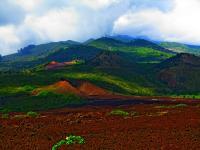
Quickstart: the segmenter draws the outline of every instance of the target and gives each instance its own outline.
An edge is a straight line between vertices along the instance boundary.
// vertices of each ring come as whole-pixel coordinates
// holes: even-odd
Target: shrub
[[[128,112],[121,110],[114,110],[110,112],[111,115],[115,115],[124,116],[128,116],[130,114]]]
[[[38,93],[37,96],[40,97],[45,97],[53,95],[53,93],[48,91],[42,91]]]
[[[176,107],[174,108],[181,107],[187,107],[189,105],[185,104],[178,104],[174,106]]]
[[[61,147],[61,146],[66,144],[67,145],[76,144],[76,143],[80,144],[84,144],[85,142],[84,138],[83,138],[80,136],[68,135],[70,136],[67,136],[65,140],[62,140],[57,143],[54,145],[53,144],[52,150],[56,150]]]
[[[27,85],[23,87],[22,87],[24,91],[28,91],[29,92],[34,90],[36,88],[33,86]]]
[[[11,111],[9,109],[5,108],[0,108],[0,112],[4,114],[7,114]]]
[[[187,107],[189,105],[185,104],[179,104],[175,105],[171,105],[167,106],[167,105],[158,106],[155,108],[178,108]]]
[[[200,107],[200,104],[197,104],[196,107]]]
[[[2,114],[1,118],[4,119],[8,119],[9,118],[9,114]]]
[[[34,118],[38,116],[39,114],[36,112],[34,112],[30,111],[29,113],[28,111],[26,115],[30,117],[34,117]]]
[[[62,94],[58,94],[50,92],[44,92],[44,93],[38,96],[27,95],[23,95],[12,97],[14,96],[8,97],[7,97],[5,105],[1,108],[0,107],[0,112],[4,113],[15,112],[23,112],[36,111],[47,110],[56,108],[60,108],[68,106],[84,105],[82,104],[86,103],[86,100],[78,96],[71,94],[65,94],[67,95]]]
[[[18,119],[22,119],[27,117],[27,115],[16,115],[12,118]]]
[[[131,112],[130,115],[133,116],[138,116],[140,114],[137,112]]]

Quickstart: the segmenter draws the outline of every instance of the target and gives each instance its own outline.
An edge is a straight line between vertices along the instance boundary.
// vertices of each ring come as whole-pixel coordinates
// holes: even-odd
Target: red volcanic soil
[[[64,64],[56,62],[57,61],[53,61],[51,62],[45,66],[46,71],[47,70],[51,70],[63,67],[66,66]]]
[[[33,95],[37,95],[37,94],[41,92],[39,91],[52,91],[60,94],[71,93],[78,95],[82,95],[79,90],[78,90],[74,87],[67,81],[60,81],[56,83],[45,87],[39,88],[33,91],[32,93]]]
[[[152,102],[153,101],[157,102],[156,101],[164,103],[178,103],[176,102],[183,103],[192,103],[194,104],[199,102],[197,100],[181,98],[177,98],[153,96],[129,96],[123,95],[116,93],[112,93],[87,81],[76,81],[76,84],[73,84],[69,81],[65,80],[64,81],[60,81],[55,83],[51,85],[40,88],[37,89],[32,92],[33,95],[37,95],[42,91],[50,91],[55,92],[59,94],[64,94],[71,93],[80,96],[89,100],[118,100],[122,101],[125,100],[139,100]]]
[[[33,91],[32,93],[33,95],[37,95],[39,92],[44,90],[51,91],[55,92],[60,94],[71,93],[81,96],[85,97],[98,96],[102,97],[111,95],[111,93],[93,84],[86,81],[83,81],[79,82],[77,86],[72,85],[70,82],[65,80],[66,81],[62,81],[56,82],[57,83],[45,87],[39,88]]]
[[[133,112],[138,112],[138,115],[134,116],[130,115],[126,117],[118,116],[113,116],[109,114],[115,107],[91,107],[64,109],[56,110],[45,112],[40,112],[40,116],[37,118],[24,118],[18,119],[14,118],[15,113],[11,114],[10,119],[0,119],[0,150],[50,150],[53,145],[62,139],[65,139],[67,134],[72,134],[82,136],[85,140],[86,143],[82,145],[68,145],[61,147],[61,150],[130,150],[147,150],[145,149],[154,150],[200,150],[200,105],[188,105],[187,107],[179,108],[156,108],[156,104],[153,105],[143,105],[121,106],[120,108],[130,113]]]
[[[110,95],[112,94],[107,91],[91,83],[87,82],[82,82],[80,86],[79,85],[78,90],[88,96],[103,96]]]
[[[77,64],[75,63],[79,60],[73,60],[73,61],[58,63],[60,62],[53,61],[47,64],[45,67],[46,70],[53,70],[63,68],[63,67],[72,65]]]
[[[55,90],[55,92],[62,93],[67,93],[65,92],[73,93],[79,95],[81,95],[80,91],[79,91],[74,87],[67,81],[60,81],[52,85],[48,86],[48,88],[56,89]]]

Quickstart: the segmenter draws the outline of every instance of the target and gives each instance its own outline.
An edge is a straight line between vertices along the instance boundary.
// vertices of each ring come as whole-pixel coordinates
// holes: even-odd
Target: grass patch
[[[125,116],[128,116],[129,114],[129,113],[123,110],[121,110],[117,109],[119,110],[114,110],[110,112],[110,115]]]
[[[43,110],[47,110],[56,108],[60,108],[72,105],[80,105],[85,103],[85,100],[82,98],[73,94],[65,94],[67,95],[53,93],[51,92],[41,92],[40,94],[36,96],[24,95],[15,96],[7,97],[5,104],[2,107],[0,111],[19,112],[39,111]]]
[[[1,117],[3,119],[8,119],[9,118],[9,114],[2,114]]]
[[[37,118],[36,117],[40,115],[36,112],[34,112],[30,111],[29,113],[28,111],[26,115],[29,117]]]
[[[17,119],[22,119],[27,117],[27,115],[16,115],[12,118]]]
[[[134,111],[129,114],[132,116],[139,116],[140,115],[139,112],[134,112]]]
[[[28,112],[25,114],[16,115],[12,118],[17,119],[21,119],[29,117],[34,118],[35,118],[40,115],[36,112],[29,111],[31,112]]]
[[[63,145],[68,145],[77,144],[75,143],[80,144],[84,144],[85,142],[84,138],[80,136],[70,135],[66,137],[66,139],[60,141],[54,145],[53,144],[52,150],[57,150],[58,149]]]
[[[4,114],[7,114],[11,111],[9,109],[5,108],[0,108],[0,112]]]
[[[189,106],[186,104],[178,104],[176,105],[168,105],[156,106],[156,108],[181,108]]]
[[[198,104],[195,106],[199,108],[200,106],[200,104]]]

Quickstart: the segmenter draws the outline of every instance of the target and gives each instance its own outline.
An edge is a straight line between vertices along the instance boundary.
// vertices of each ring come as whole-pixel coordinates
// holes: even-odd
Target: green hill
[[[105,37],[89,42],[88,45],[106,50],[113,51],[118,51],[127,53],[132,56],[133,59],[138,62],[159,62],[168,58],[169,58],[174,55],[174,53],[154,43],[144,40],[138,39],[128,42],[119,41],[111,38]]]
[[[200,77],[199,79],[200,73],[200,57],[195,56],[195,55],[184,53],[182,53],[163,62],[156,66],[157,77],[170,88],[173,89],[174,92],[187,93],[198,93],[200,90]]]
[[[189,53],[194,54],[200,56],[200,46],[190,45],[180,43],[172,42],[161,42],[160,45],[161,46],[166,48],[174,52],[181,53]]]
[[[15,70],[26,68],[29,68],[36,65],[40,64],[41,59],[43,59],[49,55],[57,51],[62,48],[66,48],[74,45],[78,45],[79,44],[78,42],[70,41],[67,41],[63,42],[53,42],[45,44],[37,45],[30,45],[26,47],[22,48],[16,53],[10,55],[4,56],[3,56],[1,61],[0,62],[0,71]]]
[[[36,45],[30,45],[24,48],[20,49],[17,53],[6,56],[3,57],[0,63],[0,71],[16,70],[16,71],[24,69],[33,68],[39,65],[53,61],[63,62],[64,61],[70,61],[75,58],[82,59],[85,61],[94,57],[101,51],[105,50],[110,51],[122,52],[125,56],[125,53],[131,60],[136,62],[143,63],[149,62],[153,63],[162,61],[174,55],[173,53],[162,47],[154,43],[145,40],[137,39],[133,41],[125,42],[117,40],[110,38],[105,37],[95,40],[90,40],[83,44],[78,43],[73,41],[59,42],[55,42],[46,44]]]

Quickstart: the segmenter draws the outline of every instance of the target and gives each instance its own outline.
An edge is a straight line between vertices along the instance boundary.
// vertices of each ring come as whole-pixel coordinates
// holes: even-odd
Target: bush
[[[61,147],[61,146],[66,144],[67,145],[76,144],[76,143],[80,144],[84,144],[85,142],[84,138],[83,138],[80,136],[68,135],[70,136],[67,136],[65,140],[62,140],[57,143],[54,145],[53,144],[52,150],[56,150]]]
[[[171,105],[167,106],[167,105],[158,106],[155,108],[178,108],[187,107],[189,105],[185,104],[179,104],[175,105]]]
[[[30,111],[29,113],[28,111],[26,115],[30,117],[34,117],[34,118],[38,116],[39,114],[36,112],[34,112]]]
[[[0,108],[0,112],[4,114],[7,114],[11,111],[9,109],[5,108]]]
[[[111,115],[115,115],[124,116],[128,116],[130,114],[128,112],[121,110],[114,110],[110,112]]]
[[[27,115],[16,115],[12,118],[17,119],[23,119],[27,117]]]
[[[138,116],[141,115],[137,112],[131,112],[130,115],[133,116]]]
[[[9,114],[2,114],[1,118],[4,119],[8,119],[9,118]]]
[[[61,108],[68,106],[71,106],[82,105],[86,103],[85,99],[82,98],[73,94],[57,94],[52,92],[48,92],[44,91],[43,93],[36,96],[28,95],[28,94],[17,96],[13,96],[7,97],[5,105],[4,104],[2,108],[0,108],[0,112],[4,113],[15,112],[22,112],[37,111]]]
[[[42,91],[38,93],[37,96],[38,97],[45,97],[53,95],[53,93],[48,91]]]

